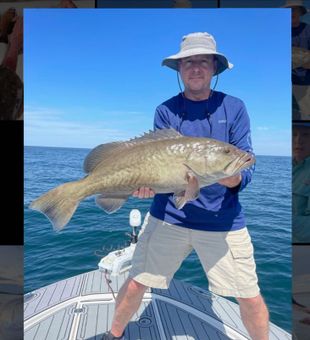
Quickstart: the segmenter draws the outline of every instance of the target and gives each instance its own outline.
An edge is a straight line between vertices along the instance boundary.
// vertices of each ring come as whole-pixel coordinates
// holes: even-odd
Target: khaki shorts
[[[190,253],[194,248],[206,273],[209,283],[209,290],[219,295],[245,298],[256,297],[259,293],[259,288],[257,284],[256,266],[253,255],[253,247],[246,227],[238,231],[222,232],[200,231],[176,226],[157,219],[148,214],[147,215],[141,230],[135,252],[133,256],[132,265],[129,276],[139,283],[149,287],[167,289],[171,280],[183,261]]]

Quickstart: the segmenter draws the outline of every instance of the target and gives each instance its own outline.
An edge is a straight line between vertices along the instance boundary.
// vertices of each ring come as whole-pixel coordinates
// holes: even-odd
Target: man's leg
[[[112,323],[111,333],[116,337],[121,336],[134,313],[138,310],[147,287],[154,287],[164,289],[168,288],[171,279],[180,266],[184,258],[191,252],[192,248],[188,243],[188,231],[183,228],[171,225],[147,215],[143,226],[139,235],[139,239],[132,260],[132,267],[129,274],[130,278],[126,281],[120,290],[116,302],[115,311]],[[111,339],[111,337],[105,337],[105,339]]]
[[[239,301],[241,318],[248,332],[253,340],[267,340],[269,332],[269,317],[267,308],[262,297],[259,292],[259,288],[257,282],[256,267],[253,254],[253,246],[246,227],[237,231],[223,232],[217,232],[195,231],[193,236],[194,247],[200,259],[208,278],[210,290],[218,295],[235,297]]]
[[[112,323],[111,333],[116,337],[118,337],[122,335],[128,323],[133,315],[138,309],[141,303],[142,299],[147,287],[137,282],[130,278],[128,278],[121,288],[117,296],[114,315]]]
[[[261,295],[257,296],[252,298],[237,298],[239,303],[242,320],[252,340],[269,340],[269,315],[268,310]]]

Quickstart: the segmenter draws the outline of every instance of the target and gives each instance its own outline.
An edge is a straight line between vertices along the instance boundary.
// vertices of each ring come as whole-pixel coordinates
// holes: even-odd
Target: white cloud
[[[25,145],[50,146],[72,147],[91,148],[102,143],[119,140],[125,140],[133,137],[138,134],[142,134],[141,117],[141,113],[137,112],[112,112],[103,116],[112,118],[108,120],[107,119],[88,121],[79,121],[72,119],[67,119],[68,113],[60,110],[56,110],[52,108],[25,107]],[[136,120],[137,124],[133,124]],[[131,129],[132,123],[134,127]],[[127,119],[120,119],[124,117]]]
[[[80,120],[70,119],[63,117],[69,117],[69,113],[51,108],[29,107],[25,107],[25,145],[36,146],[49,146],[91,148],[103,143],[119,140],[126,140],[142,134],[152,128],[152,122],[153,118],[152,114],[147,115],[140,112],[130,112],[112,111],[101,115],[97,114],[96,116],[109,117],[109,119],[103,118],[102,121],[94,118],[91,122],[91,116],[87,117],[89,120],[84,122]],[[276,129],[275,127],[260,126],[253,128],[252,137],[254,152],[259,155],[284,155],[289,156],[291,153],[291,131],[288,129]],[[85,108],[84,112],[88,112]],[[71,117],[75,117],[72,113]]]

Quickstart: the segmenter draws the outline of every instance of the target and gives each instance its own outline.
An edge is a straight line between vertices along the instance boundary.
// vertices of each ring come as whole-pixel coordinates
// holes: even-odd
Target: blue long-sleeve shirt
[[[232,144],[245,151],[253,153],[251,142],[249,117],[243,102],[239,99],[214,90],[212,95],[208,100],[194,101],[185,98],[181,93],[158,106],[155,113],[154,124],[154,129],[172,128],[187,136],[212,138]],[[157,218],[179,226],[193,229],[213,231],[221,231],[236,230],[245,227],[245,220],[244,213],[238,198],[238,192],[244,189],[251,179],[255,167],[254,166],[241,172],[242,178],[240,185],[235,188],[228,188],[218,183],[202,188],[199,196],[196,200],[189,202],[180,210],[175,207],[172,194],[159,194],[155,195],[150,211],[151,215]]]

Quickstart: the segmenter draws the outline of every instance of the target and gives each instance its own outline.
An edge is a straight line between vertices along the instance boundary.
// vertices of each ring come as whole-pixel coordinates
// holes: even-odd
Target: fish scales
[[[192,149],[191,143],[177,143],[174,141],[154,141],[151,145],[139,145],[135,146],[128,152],[122,152],[116,160],[113,160],[113,164],[106,164],[96,170],[93,174],[88,177],[89,187],[88,196],[99,192],[112,192],[121,188],[129,193],[142,186],[151,186],[156,189],[156,185],[160,180],[161,184],[157,187],[163,188],[169,185],[177,186],[178,185],[187,185],[184,179],[186,168],[183,164],[188,154]],[[178,176],[183,170],[183,175],[180,179]],[[166,192],[171,192],[168,187]],[[182,170],[180,172],[179,166]]]
[[[83,179],[61,185],[44,194],[30,204],[30,208],[41,212],[49,218],[56,230],[60,230],[68,223],[81,200],[92,195],[96,195],[96,204],[110,214],[117,211],[134,191],[142,187],[152,188],[157,193],[174,193],[174,201],[177,208],[182,209],[187,202],[194,200],[199,196],[199,191],[201,187],[212,184],[223,178],[235,175],[255,162],[255,158],[250,154],[231,145],[214,139],[183,136],[173,129],[164,129],[147,133],[140,137],[124,142],[115,142],[100,145],[92,150],[84,161],[84,169],[87,174]]]

